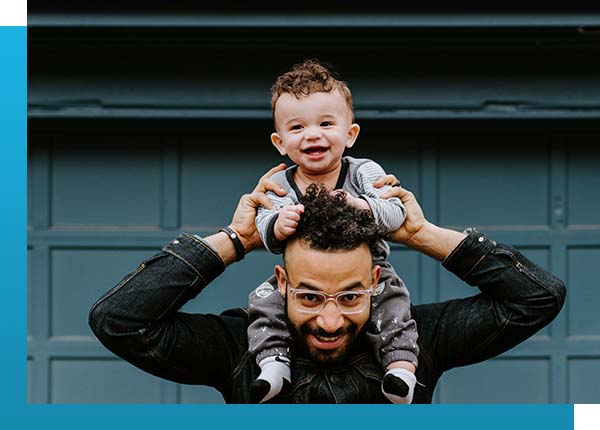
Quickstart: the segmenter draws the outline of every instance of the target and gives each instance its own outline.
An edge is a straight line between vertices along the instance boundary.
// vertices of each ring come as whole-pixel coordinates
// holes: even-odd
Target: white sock
[[[272,356],[264,359],[259,362],[259,367],[261,368],[261,372],[257,379],[257,380],[261,379],[267,381],[270,385],[270,389],[260,402],[260,404],[270,399],[280,393],[285,379],[291,384],[290,360],[286,357],[282,356]]]
[[[414,388],[416,384],[416,378],[415,374],[406,369],[400,368],[392,368],[385,373],[382,385],[382,392],[392,403],[399,404],[410,404],[412,401],[414,392]],[[389,389],[387,393],[383,386],[388,386],[388,388],[393,388],[395,384],[394,383],[393,378],[397,378],[404,382],[408,388],[408,393],[404,396],[399,395],[399,393],[393,393],[393,389]]]

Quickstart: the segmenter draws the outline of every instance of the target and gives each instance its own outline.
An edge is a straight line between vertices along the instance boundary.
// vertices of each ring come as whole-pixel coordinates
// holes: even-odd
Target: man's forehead
[[[296,286],[301,283],[313,286],[320,289],[327,288],[343,289],[360,283],[368,287],[372,265],[372,259],[369,247],[365,244],[351,250],[319,250],[311,248],[304,240],[295,240],[285,247],[284,261],[285,267],[291,282]]]
[[[283,257],[285,262],[291,259],[301,258],[303,260],[308,261],[317,260],[320,258],[326,258],[330,257],[342,259],[344,255],[354,254],[361,255],[366,253],[365,258],[370,259],[372,258],[370,249],[367,243],[362,243],[355,248],[351,249],[319,249],[313,246],[309,240],[299,237],[292,237],[286,242]]]

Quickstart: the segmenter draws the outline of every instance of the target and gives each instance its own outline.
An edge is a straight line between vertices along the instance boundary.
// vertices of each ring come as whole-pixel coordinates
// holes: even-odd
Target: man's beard
[[[328,333],[319,327],[311,320],[298,327],[290,323],[290,329],[293,338],[296,351],[299,355],[308,357],[317,362],[324,364],[335,364],[345,360],[350,352],[354,350],[357,343],[356,341],[359,334],[358,327],[354,324],[350,323],[348,326],[342,327],[333,333]],[[346,343],[338,348],[331,350],[324,350],[318,349],[309,343],[308,338],[311,334],[317,337],[326,337],[347,336]]]

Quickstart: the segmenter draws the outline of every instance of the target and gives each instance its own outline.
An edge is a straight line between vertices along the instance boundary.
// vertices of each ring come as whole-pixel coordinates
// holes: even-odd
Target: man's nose
[[[316,321],[317,325],[324,330],[329,333],[333,333],[339,329],[344,326],[344,318],[334,302],[332,301],[328,301],[323,310],[319,314]]]

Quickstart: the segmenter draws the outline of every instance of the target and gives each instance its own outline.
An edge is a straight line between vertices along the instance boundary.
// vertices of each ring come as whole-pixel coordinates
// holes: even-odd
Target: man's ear
[[[274,271],[276,277],[278,282],[278,289],[283,298],[287,297],[286,296],[287,284],[287,279],[285,269],[280,265],[276,265]]]
[[[281,136],[276,132],[275,132],[271,134],[271,140],[272,144],[276,147],[278,151],[282,156],[286,156],[287,154],[286,150],[285,150]]]
[[[381,273],[381,268],[378,264],[374,264],[372,270],[371,285],[374,292],[377,287],[378,283]]]
[[[360,127],[357,123],[353,123],[348,130],[347,136],[346,147],[347,148],[351,148],[354,144],[358,136],[360,131]]]

